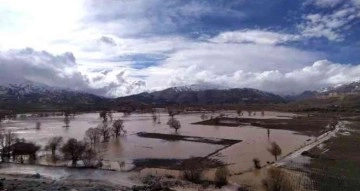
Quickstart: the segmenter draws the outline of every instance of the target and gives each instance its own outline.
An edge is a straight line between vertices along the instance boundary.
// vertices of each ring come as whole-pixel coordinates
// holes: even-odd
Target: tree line
[[[90,128],[85,132],[85,136],[83,140],[78,140],[74,138],[71,138],[65,141],[63,137],[57,136],[50,138],[43,150],[50,152],[50,160],[55,163],[62,157],[63,159],[71,161],[71,166],[77,166],[79,161],[82,161],[84,167],[98,167],[102,165],[97,159],[96,143],[107,142],[111,139],[116,139],[127,134],[126,130],[124,128],[124,122],[120,118],[112,122],[104,121],[101,124],[94,128]],[[34,163],[37,159],[37,153],[42,147],[34,143],[18,138],[17,134],[10,130],[0,132],[0,150],[1,162],[17,162],[24,163],[26,159],[30,163]],[[37,130],[40,130],[40,123],[36,123]]]

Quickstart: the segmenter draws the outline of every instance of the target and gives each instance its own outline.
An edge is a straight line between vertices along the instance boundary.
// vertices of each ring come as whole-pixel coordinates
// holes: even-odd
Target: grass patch
[[[313,158],[310,164],[306,165],[306,168],[309,172],[309,176],[313,181],[314,189],[321,191],[348,191],[359,190],[360,186],[360,133],[357,131],[352,131],[351,135],[339,135],[323,143],[325,145],[319,152],[319,148],[310,149],[309,153],[319,153],[317,158]],[[347,127],[354,127],[359,128],[359,122],[355,122]],[[321,152],[321,150],[325,151],[327,152]]]

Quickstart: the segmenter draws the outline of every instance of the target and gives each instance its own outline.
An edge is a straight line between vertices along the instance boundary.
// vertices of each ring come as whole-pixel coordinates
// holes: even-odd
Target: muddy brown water
[[[212,159],[218,159],[229,165],[231,172],[234,173],[245,171],[253,167],[252,158],[259,158],[262,165],[269,161],[274,161],[274,157],[266,150],[271,141],[276,141],[282,149],[282,155],[285,155],[304,145],[308,139],[314,140],[314,137],[296,134],[295,132],[287,130],[270,130],[269,138],[267,129],[252,126],[232,127],[197,125],[191,123],[201,121],[199,112],[193,114],[183,114],[175,116],[181,123],[182,128],[178,132],[179,135],[213,138],[240,140],[242,141],[218,152],[211,156]],[[127,135],[109,143],[103,144],[100,146],[104,151],[100,156],[105,160],[131,163],[132,160],[148,158],[157,159],[184,159],[192,157],[201,157],[206,156],[215,151],[223,148],[224,146],[220,145],[196,142],[184,141],[169,141],[158,139],[140,137],[135,134],[139,132],[144,132],[168,134],[174,134],[174,130],[168,127],[166,123],[169,118],[165,113],[160,114],[160,123],[154,123],[150,114],[134,114],[124,117],[122,113],[114,113],[114,119],[123,119]],[[91,127],[95,127],[102,122],[97,113],[78,114],[70,123],[70,127],[64,127],[64,122],[63,117],[47,117],[19,119],[2,123],[3,129],[13,129],[18,135],[18,137],[23,138],[43,146],[52,136],[62,136],[66,139],[71,138],[83,139],[86,130]],[[257,116],[250,116],[256,118],[289,118],[294,115],[289,113],[270,112],[266,112],[264,117],[260,116],[260,111]],[[36,122],[42,122],[40,131],[35,129]],[[235,116],[235,112],[226,112],[228,116]],[[244,117],[250,117],[245,114]]]

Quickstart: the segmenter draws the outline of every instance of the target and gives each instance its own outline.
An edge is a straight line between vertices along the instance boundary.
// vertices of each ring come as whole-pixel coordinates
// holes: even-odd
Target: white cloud
[[[335,6],[340,4],[339,8],[331,9],[330,14],[328,11],[324,13],[311,13],[307,15],[303,16],[303,22],[297,26],[300,30],[303,37],[311,38],[318,37],[316,38],[322,37],[326,38],[331,41],[340,41],[344,40],[346,36],[346,32],[360,17],[360,4],[358,0],[347,1],[339,0],[316,0],[314,1],[307,1],[306,5],[314,5],[321,8],[331,8]]]
[[[258,44],[238,44],[228,43],[224,44],[204,43],[194,43],[185,48],[187,49],[180,50],[170,55],[169,59],[166,59],[163,65],[165,67],[178,68],[191,66],[196,67],[202,70],[211,70],[221,74],[222,73],[228,73],[232,71],[241,70],[254,72],[268,70],[277,69],[281,71],[287,71],[299,68],[317,59],[323,55],[316,52],[310,52],[284,46],[278,46]]]
[[[190,66],[187,68],[181,68],[167,71],[168,75],[158,76],[153,76],[150,78],[169,79],[167,86],[194,84],[197,83],[208,83],[225,87],[241,88],[248,87],[281,94],[285,95],[293,93],[300,93],[306,90],[318,90],[322,88],[360,80],[360,65],[344,65],[335,63],[325,60],[320,60],[315,62],[311,65],[307,66],[287,72],[282,72],[276,69],[256,72],[251,72],[240,70],[229,72],[225,74],[220,74],[215,71],[217,70],[201,70],[196,67]]]
[[[209,40],[218,43],[250,43],[263,44],[267,44],[272,45],[285,43],[291,41],[295,41],[299,39],[299,36],[290,34],[274,32],[270,31],[262,30],[241,30],[239,31],[226,32],[222,33]]]
[[[120,63],[116,62],[102,63],[94,63],[91,67],[87,61],[84,65],[78,64],[74,56],[70,53],[61,54],[56,56],[46,52],[35,51],[31,49],[6,51],[0,53],[1,81],[6,82],[13,82],[27,80],[43,83],[54,87],[69,88],[109,96],[122,96],[152,90],[158,90],[173,86],[206,83],[214,84],[225,87],[249,87],[283,94],[300,92],[309,89],[315,89],[358,80],[360,75],[360,66],[344,65],[323,61],[315,61],[322,57],[321,53],[308,52],[280,45],[223,43],[219,44],[207,42],[189,42],[185,41],[187,46],[181,48],[168,55],[169,57],[157,65],[138,69],[132,68],[132,61]]]
[[[198,39],[187,38],[176,30],[191,24],[194,18],[199,18],[210,13],[230,15],[240,21],[245,13],[224,8],[215,9],[217,6],[209,6],[206,1],[186,3],[182,1],[164,1],[158,0],[146,1],[138,0],[128,1],[124,0],[120,1],[113,0],[104,2],[94,1],[75,1],[67,0],[56,2],[45,0],[36,0],[29,2],[0,0],[0,29],[0,79],[3,83],[30,80],[57,87],[68,88],[109,96],[120,96],[137,93],[148,90],[156,90],[173,86],[200,83],[212,83],[228,87],[250,87],[275,92],[286,93],[319,88],[334,84],[357,80],[360,73],[358,66],[336,64],[328,61],[317,61],[326,57],[323,53],[298,49],[290,47],[291,42],[299,42],[305,38],[324,37],[332,41],[339,41],[345,38],[344,33],[359,17],[360,0],[352,0],[340,7],[340,0],[315,0],[309,4],[322,8],[337,8],[329,13],[312,13],[303,17],[304,22],[299,25],[300,32],[292,34],[261,29],[250,30],[246,29],[230,31],[223,31],[213,37],[202,37]],[[136,67],[137,59],[155,62],[145,67]],[[200,35],[201,31],[193,30]],[[31,46],[33,49],[22,49]]]
[[[82,7],[83,1],[72,1],[70,0],[58,1],[36,0],[32,1],[10,0],[0,0],[0,14],[1,18],[0,27],[1,28],[0,35],[0,40],[1,42],[0,49],[17,48],[24,48],[24,46],[33,47],[40,49],[47,49],[52,40],[62,37],[70,35],[81,27],[80,23],[79,23],[85,14]]]
[[[338,5],[344,1],[345,0],[309,0],[304,3],[307,5],[313,4],[319,7],[325,8],[329,7],[333,7],[337,5]]]

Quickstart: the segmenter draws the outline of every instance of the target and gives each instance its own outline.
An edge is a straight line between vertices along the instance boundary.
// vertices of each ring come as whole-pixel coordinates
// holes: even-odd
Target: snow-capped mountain
[[[17,110],[17,109],[29,107],[29,108],[40,107],[44,108],[49,107],[64,107],[62,108],[71,107],[86,106],[93,107],[105,102],[108,99],[91,94],[85,93],[62,89],[55,88],[40,84],[29,82],[25,82],[20,84],[16,84],[0,85],[0,107],[4,109]]]
[[[316,91],[304,91],[303,93],[296,95],[292,96],[288,96],[286,97],[290,100],[303,100],[313,98],[320,98],[337,97],[349,95],[353,95],[357,96],[358,94],[360,97],[360,81],[355,81],[357,82],[353,82],[346,84],[338,84],[333,86],[320,89]]]
[[[222,86],[214,84],[207,83],[203,83],[201,84],[195,84],[184,86],[178,86],[170,88],[178,92],[191,91],[201,91],[213,89],[214,90],[229,89],[229,88]]]
[[[249,88],[226,88],[210,84],[199,84],[184,86],[174,87],[159,91],[151,92],[146,92],[134,95],[114,99],[101,97],[96,95],[51,87],[41,84],[37,84],[29,82],[18,84],[0,85],[0,109],[14,110],[28,108],[34,109],[61,108],[72,108],[89,110],[90,109],[99,109],[109,107],[119,107],[125,103],[131,103],[136,105],[147,104],[237,104],[256,104],[283,103],[287,101],[304,100],[312,98],[319,98],[334,97],[344,95],[360,95],[360,82],[356,82],[340,85],[317,91],[305,91],[304,93],[294,96],[289,96],[285,98],[278,95],[267,92]]]
[[[321,91],[321,93],[336,93],[355,94],[360,93],[360,81],[356,81],[348,84],[339,84],[335,86],[326,88]]]

